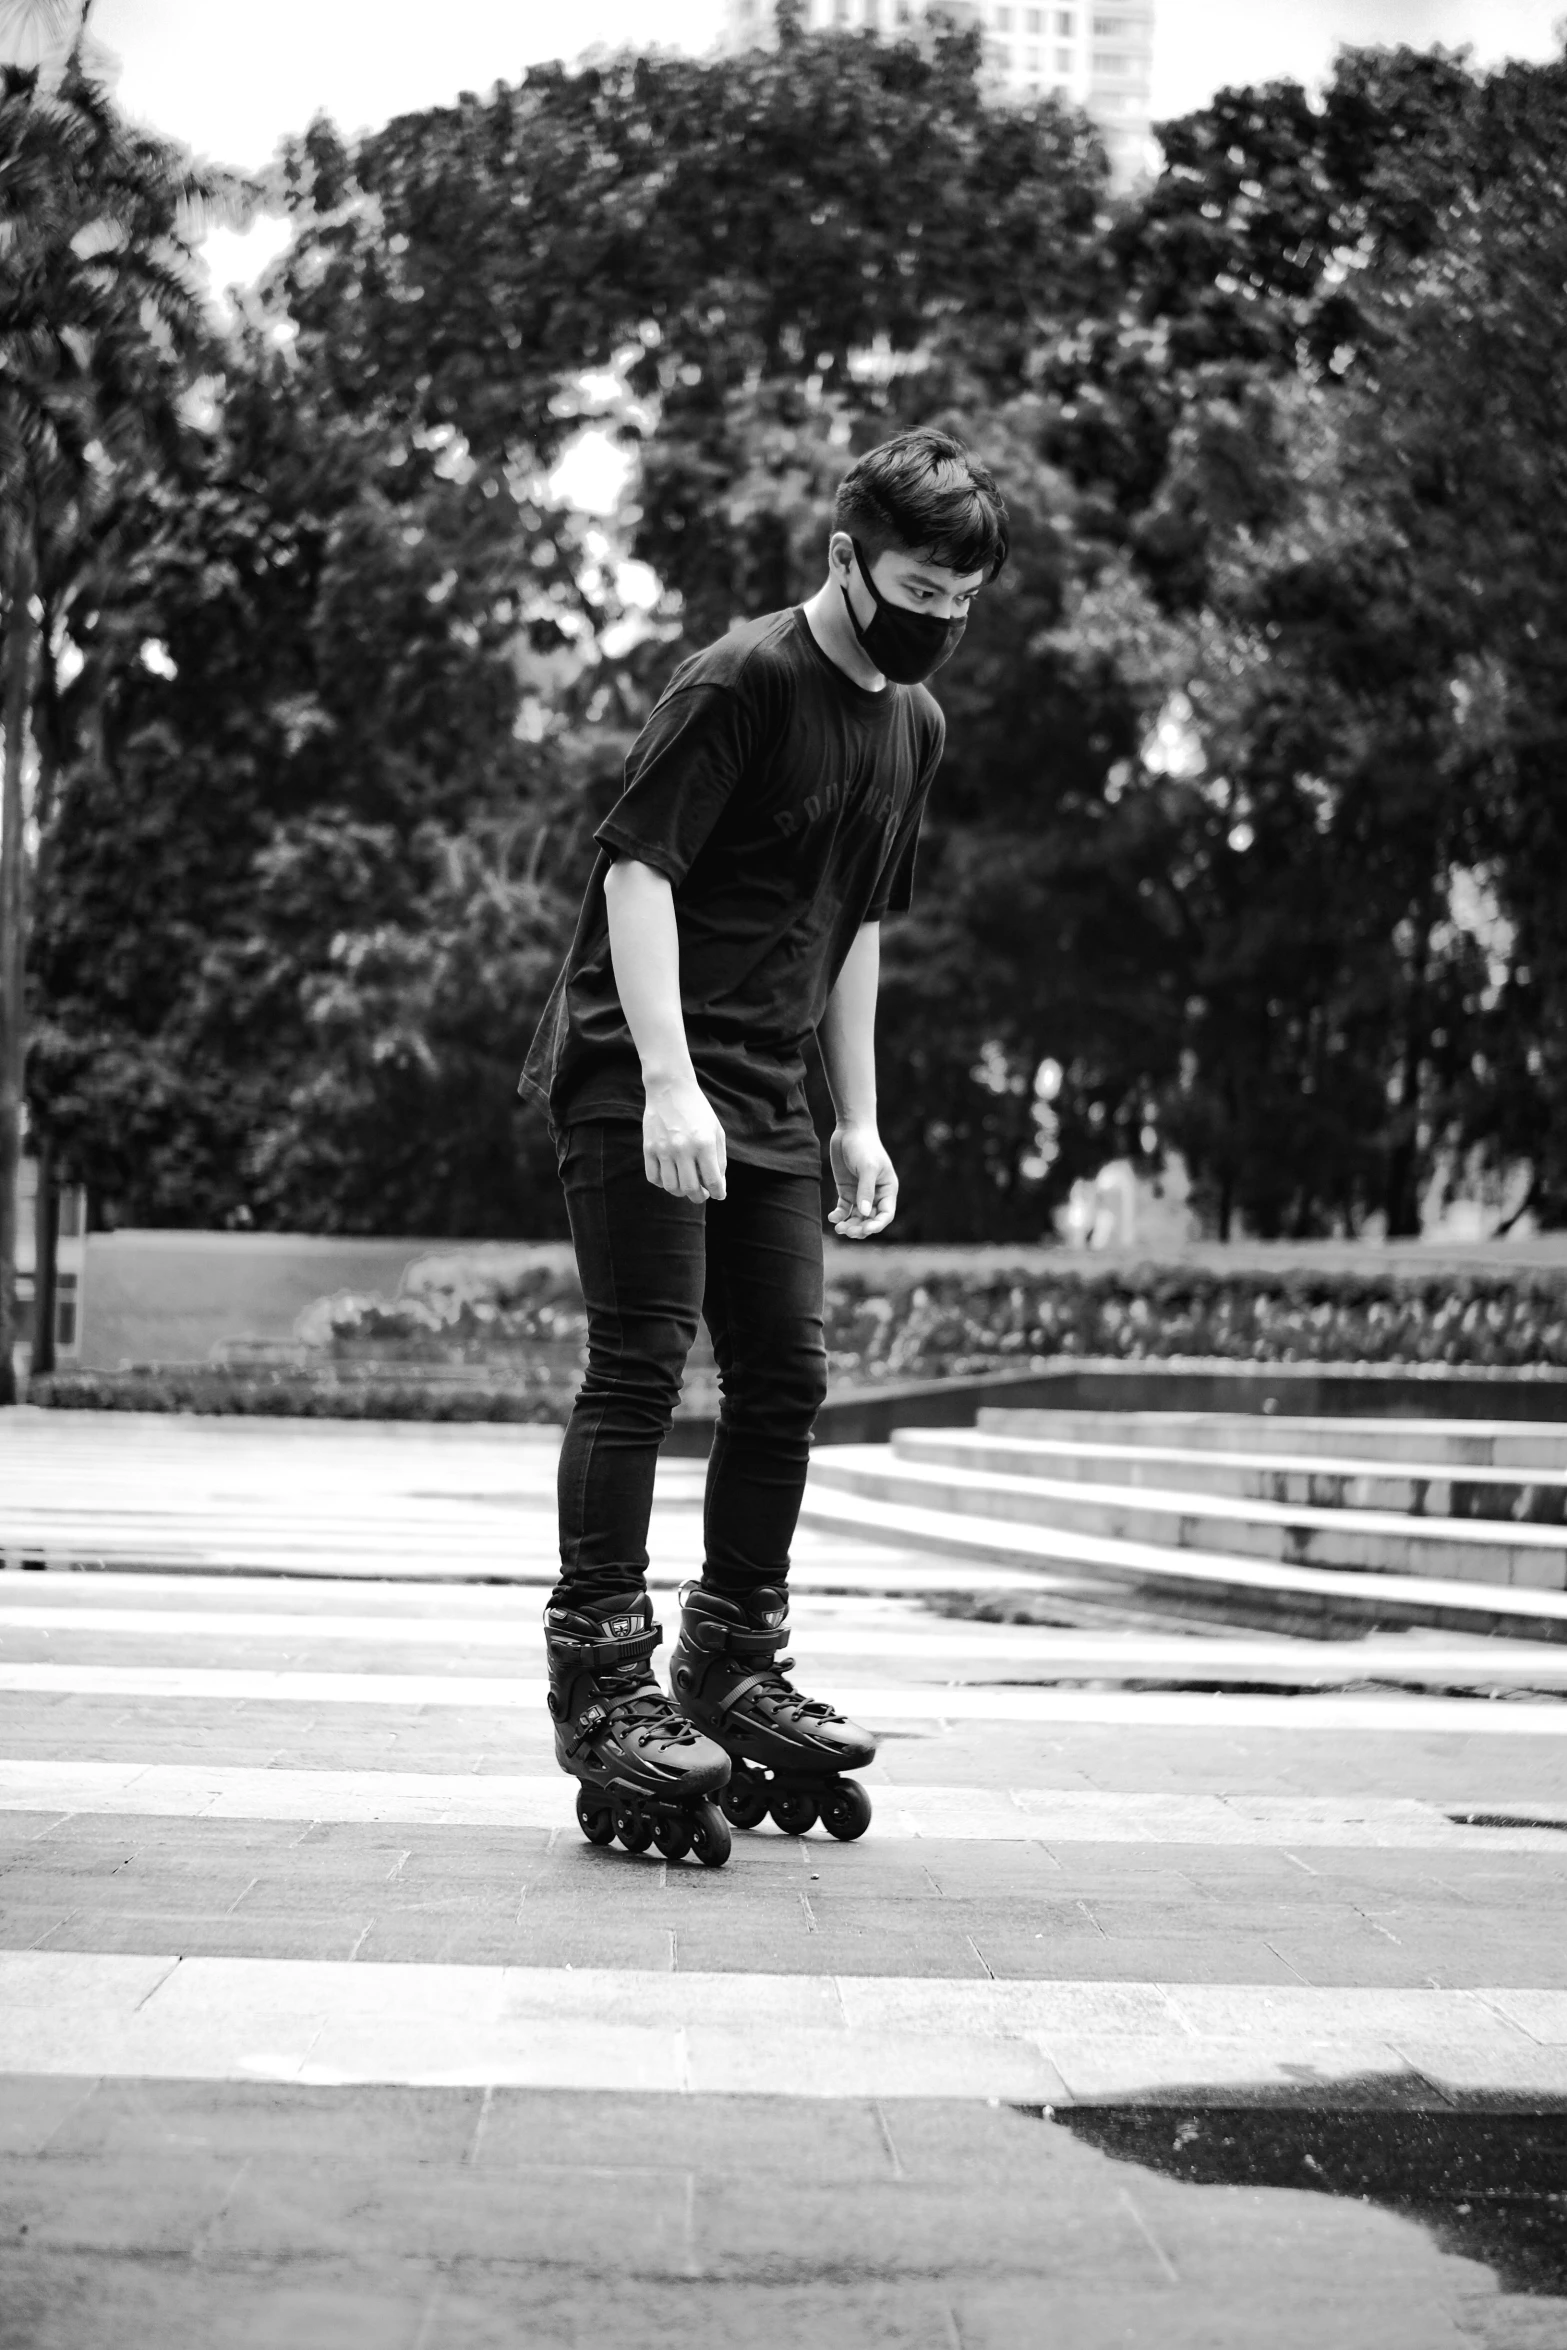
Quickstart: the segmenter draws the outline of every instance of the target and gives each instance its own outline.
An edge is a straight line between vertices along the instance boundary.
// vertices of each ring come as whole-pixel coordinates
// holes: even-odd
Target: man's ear
[[[846,571],[853,566],[853,546],[850,534],[843,530],[835,530],[830,534],[828,552],[830,569]]]

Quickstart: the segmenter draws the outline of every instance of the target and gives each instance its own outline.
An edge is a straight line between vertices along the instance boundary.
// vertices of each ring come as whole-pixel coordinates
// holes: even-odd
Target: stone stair
[[[1321,1418],[1290,1413],[1194,1411],[1133,1411],[1026,1408],[981,1408],[977,1421],[978,1432],[1066,1442],[1291,1457],[1349,1457],[1360,1463],[1389,1461],[1468,1468],[1540,1468],[1567,1478],[1567,1421],[1463,1418],[1446,1419],[1372,1415]]]
[[[1545,1424],[990,1409],[975,1428],[902,1428],[886,1444],[815,1447],[801,1522],[1017,1567],[1022,1562],[1085,1590],[1107,1586],[1179,1612],[1324,1630],[1417,1624],[1567,1641],[1567,1427]]]

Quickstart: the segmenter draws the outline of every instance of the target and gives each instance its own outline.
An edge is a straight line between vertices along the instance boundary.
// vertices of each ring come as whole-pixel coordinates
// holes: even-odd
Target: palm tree
[[[0,1403],[16,1400],[16,1220],[26,1042],[25,995],[29,918],[26,834],[48,816],[49,767],[36,790],[32,717],[53,656],[39,589],[54,600],[72,569],[93,563],[101,521],[128,469],[179,462],[179,400],[210,340],[192,247],[205,213],[239,211],[247,191],[221,175],[198,172],[178,147],[124,125],[82,62],[83,8],[59,76],[11,64],[0,64],[0,716],[5,737],[0,789]],[[5,22],[14,33],[19,15],[59,17],[58,0],[10,0]]]
[[[113,80],[119,66],[112,53],[93,38],[87,26],[94,0],[0,0],[0,63],[36,70],[47,87],[61,80],[74,54],[93,80],[104,87]]]
[[[67,58],[84,25],[92,0],[84,7],[79,0],[0,0],[0,59],[23,68],[43,68]]]

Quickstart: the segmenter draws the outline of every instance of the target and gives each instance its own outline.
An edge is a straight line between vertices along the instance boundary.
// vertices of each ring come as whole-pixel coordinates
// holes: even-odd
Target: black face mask
[[[871,577],[870,566],[857,540],[851,540],[861,575],[877,606],[869,627],[861,627],[845,584],[841,589],[855,634],[868,659],[889,681],[905,684],[917,683],[935,673],[955,651],[965,631],[966,617],[947,620],[893,605],[881,594]]]

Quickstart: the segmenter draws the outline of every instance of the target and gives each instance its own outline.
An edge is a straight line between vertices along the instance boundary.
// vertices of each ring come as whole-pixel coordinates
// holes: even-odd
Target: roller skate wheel
[[[682,1816],[672,1815],[656,1821],[653,1828],[653,1841],[661,1855],[668,1860],[681,1860],[692,1848],[694,1830],[690,1820]]]
[[[576,1800],[576,1815],[579,1826],[589,1842],[596,1846],[608,1845],[615,1833],[615,1816],[612,1808],[594,1793],[583,1787]]]
[[[855,1840],[864,1834],[872,1818],[872,1800],[863,1786],[854,1781],[839,1780],[825,1792],[821,1805],[821,1821],[833,1837],[845,1841]]]
[[[730,1779],[718,1797],[719,1806],[727,1820],[736,1828],[747,1830],[756,1828],[767,1814],[769,1798],[766,1781],[743,1765],[737,1765]]]
[[[617,1801],[614,1808],[614,1832],[626,1850],[635,1853],[644,1852],[653,1840],[653,1824],[632,1804]]]
[[[785,1834],[798,1835],[805,1834],[818,1819],[817,1799],[806,1789],[783,1789],[772,1794],[769,1807],[773,1820]]]
[[[708,1802],[698,1807],[691,1817],[691,1849],[704,1867],[721,1868],[731,1856],[732,1840],[728,1822],[716,1804]]]

